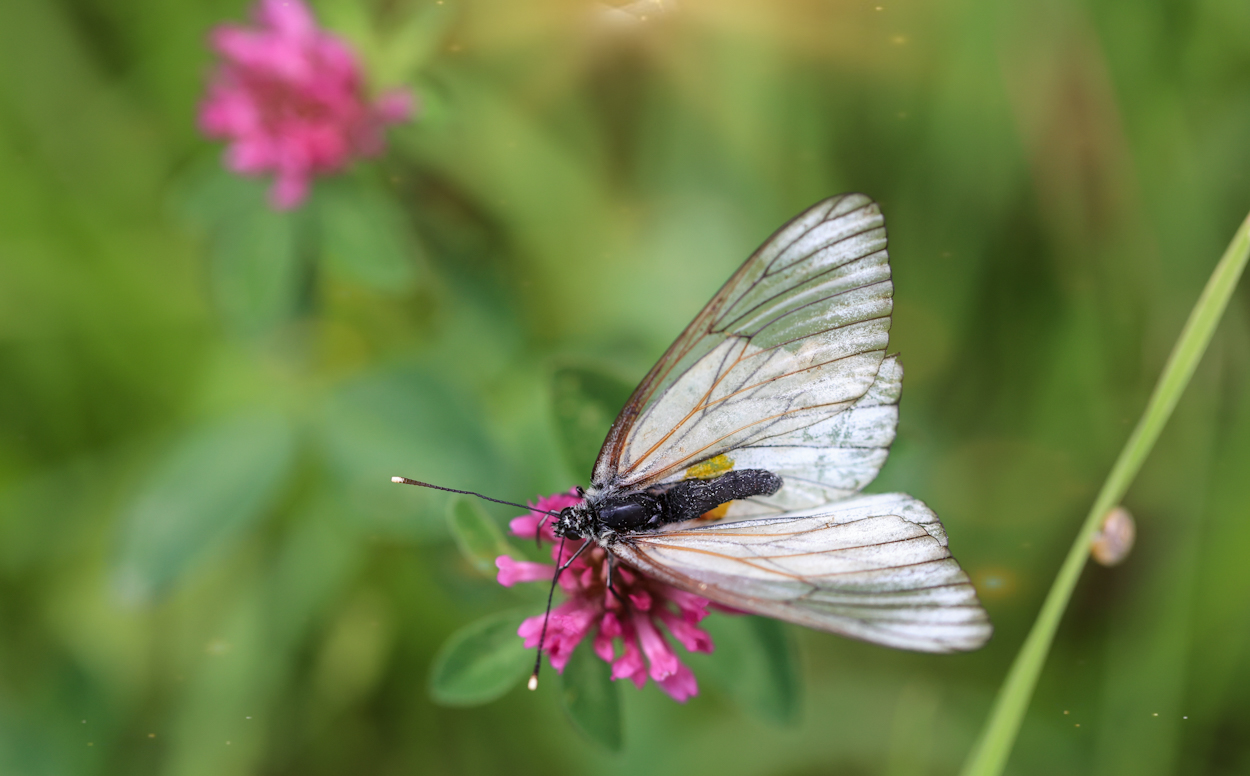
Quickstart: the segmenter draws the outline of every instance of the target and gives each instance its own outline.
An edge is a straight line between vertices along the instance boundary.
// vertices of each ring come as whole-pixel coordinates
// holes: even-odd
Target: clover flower
[[[592,634],[594,653],[612,666],[611,679],[628,679],[641,689],[649,677],[673,698],[681,703],[698,693],[696,678],[671,648],[664,631],[691,652],[712,652],[711,637],[696,625],[708,614],[709,600],[658,582],[618,563],[613,572],[614,593],[608,589],[608,553],[601,547],[591,546],[560,575],[559,584],[567,600],[551,611],[544,646],[553,669],[562,672],[577,644]],[[553,543],[552,560],[562,566],[581,546],[578,540],[565,541],[563,554],[552,530],[553,518],[535,511],[510,521],[510,530],[515,536]],[[505,555],[496,559],[499,583],[507,587],[522,582],[550,582],[558,566],[517,560]],[[535,510],[557,511],[581,501],[575,491],[539,498]],[[531,649],[538,646],[544,618],[540,615],[526,619],[517,632]]]
[[[255,26],[220,25],[211,32],[210,43],[223,60],[213,75],[199,113],[199,126],[208,136],[227,140],[226,165],[235,172],[251,175],[272,172],[276,178],[269,196],[275,209],[292,209],[306,198],[312,177],[342,169],[353,158],[377,154],[384,148],[384,125],[405,120],[412,114],[411,98],[401,90],[384,94],[375,102],[369,102],[356,55],[345,42],[319,28],[303,0],[260,0],[255,11]]]

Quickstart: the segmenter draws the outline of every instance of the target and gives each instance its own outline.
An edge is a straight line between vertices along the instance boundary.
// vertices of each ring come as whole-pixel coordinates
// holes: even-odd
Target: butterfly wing
[[[833,413],[813,424],[757,441],[731,453],[735,469],[767,469],[782,477],[784,486],[778,494],[733,502],[725,516],[734,519],[801,509],[845,499],[857,493],[874,479],[887,458],[896,430],[903,371],[895,356],[887,356],[882,362],[876,377],[868,391],[849,406]]]
[[[935,514],[919,501],[902,493],[856,497],[804,513],[696,527],[678,526],[668,531],[622,536],[611,548],[622,560],[656,579],[733,608],[892,647],[929,652],[969,651],[983,645],[993,630],[969,579],[948,551],[946,534]]]
[[[884,359],[893,300],[884,224],[878,205],[864,195],[848,194],[820,202],[779,230],[728,281],[645,377],[612,427],[595,467],[593,482],[597,488],[642,489],[695,476],[709,476],[729,468],[763,468],[780,474],[786,484],[777,495],[735,503],[729,514],[738,517],[817,505],[853,494],[874,477],[893,438],[901,370],[893,359]]]

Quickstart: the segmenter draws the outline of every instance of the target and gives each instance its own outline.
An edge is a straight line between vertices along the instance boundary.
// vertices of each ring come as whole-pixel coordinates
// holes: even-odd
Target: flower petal
[[[289,210],[299,205],[306,198],[310,185],[310,178],[308,172],[291,170],[293,171],[280,171],[270,191],[270,203],[276,210]]]
[[[282,35],[295,38],[310,36],[316,32],[316,25],[311,13],[302,0],[260,0],[255,16],[262,26],[268,27]]]
[[[612,612],[606,612],[603,617],[600,624],[600,633],[609,638],[616,638],[624,635],[624,629],[618,616]]]
[[[535,504],[535,508],[541,510],[558,512],[564,508],[573,506],[582,501],[582,497],[578,494],[577,489],[574,488],[565,493],[559,493],[544,497],[540,497]]]
[[[650,665],[650,675],[653,680],[659,681],[673,674],[681,664],[676,655],[647,615],[636,613],[633,618],[633,623],[638,637],[638,641]]]
[[[709,653],[713,652],[713,645],[710,635],[705,631],[697,627],[682,616],[665,609],[660,609],[657,614],[667,627],[671,635],[689,651]]]
[[[401,90],[396,90],[385,93],[381,96],[375,105],[376,116],[384,123],[396,123],[406,121],[413,115],[415,108],[415,100],[409,92]]]
[[[503,586],[510,587],[521,582],[544,581],[550,581],[555,572],[556,568],[547,564],[524,561],[517,561],[506,555],[496,557],[495,563],[498,569],[497,582]]]
[[[614,661],[615,651],[613,638],[606,635],[601,628],[594,640],[594,649],[596,653],[601,659],[610,664]]]
[[[671,587],[666,597],[677,605],[683,616],[692,623],[699,623],[708,613],[707,609],[710,603],[708,599]]]
[[[562,673],[574,650],[591,630],[596,614],[592,608],[579,601],[569,601],[558,609],[552,612],[548,628],[546,649],[550,663],[558,673]]]
[[[692,671],[683,664],[679,663],[678,669],[672,674],[664,679],[657,682],[661,688],[665,692],[678,702],[683,703],[698,693],[697,681]]]
[[[515,536],[528,539],[534,539],[538,531],[540,522],[543,516],[537,516],[532,513],[530,514],[514,518],[509,523],[509,530]]]
[[[592,607],[587,607],[583,601],[570,600],[551,612],[547,620],[544,648],[553,667],[558,672],[562,672],[574,649],[590,631],[594,621],[596,613]],[[543,636],[543,625],[544,615],[538,615],[525,620],[518,630],[518,635],[522,637],[527,648],[536,648]]]
[[[644,590],[631,591],[628,595],[630,603],[639,611],[650,611],[652,604],[652,598],[650,594]]]
[[[629,679],[640,689],[645,686],[647,675],[641,653],[635,643],[631,640],[625,640],[621,656],[613,663],[611,677],[614,681],[623,678]]]

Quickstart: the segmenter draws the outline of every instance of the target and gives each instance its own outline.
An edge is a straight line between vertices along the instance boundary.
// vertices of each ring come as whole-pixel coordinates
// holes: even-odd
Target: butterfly
[[[929,652],[971,651],[985,644],[993,629],[970,580],[949,551],[946,532],[932,509],[903,493],[862,494],[886,460],[896,429],[903,371],[896,356],[887,355],[893,293],[884,220],[878,205],[863,194],[846,194],[821,201],[784,225],[741,266],[674,342],[636,388],[608,432],[581,503],[553,514],[555,535],[605,549],[614,563],[623,563],[662,582],[732,608],[891,647]]]

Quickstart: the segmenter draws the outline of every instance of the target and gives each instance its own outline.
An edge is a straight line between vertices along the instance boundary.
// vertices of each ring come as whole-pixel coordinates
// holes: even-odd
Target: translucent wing
[[[623,536],[611,548],[624,561],[659,580],[735,608],[887,646],[929,652],[975,650],[989,638],[992,629],[968,577],[948,551],[946,534],[936,516],[921,502],[903,493],[861,496],[805,513]]]
[[[777,495],[734,504],[730,515],[773,513],[830,502],[858,491],[874,477],[893,438],[901,368],[885,356],[893,301],[883,218],[877,205],[864,195],[850,194],[823,201],[778,230],[733,276],[674,343],[638,387],[610,431],[595,467],[593,482],[597,488],[639,489],[734,468],[765,468],[780,474],[786,484]]]
[[[771,497],[761,497],[731,503],[725,517],[736,519],[822,505],[852,496],[872,481],[884,463],[895,437],[903,371],[893,355],[883,360],[876,378],[867,392],[848,407],[833,413],[817,423],[764,439],[732,452],[725,461],[740,469],[766,469],[781,476],[785,484],[781,492]]]

